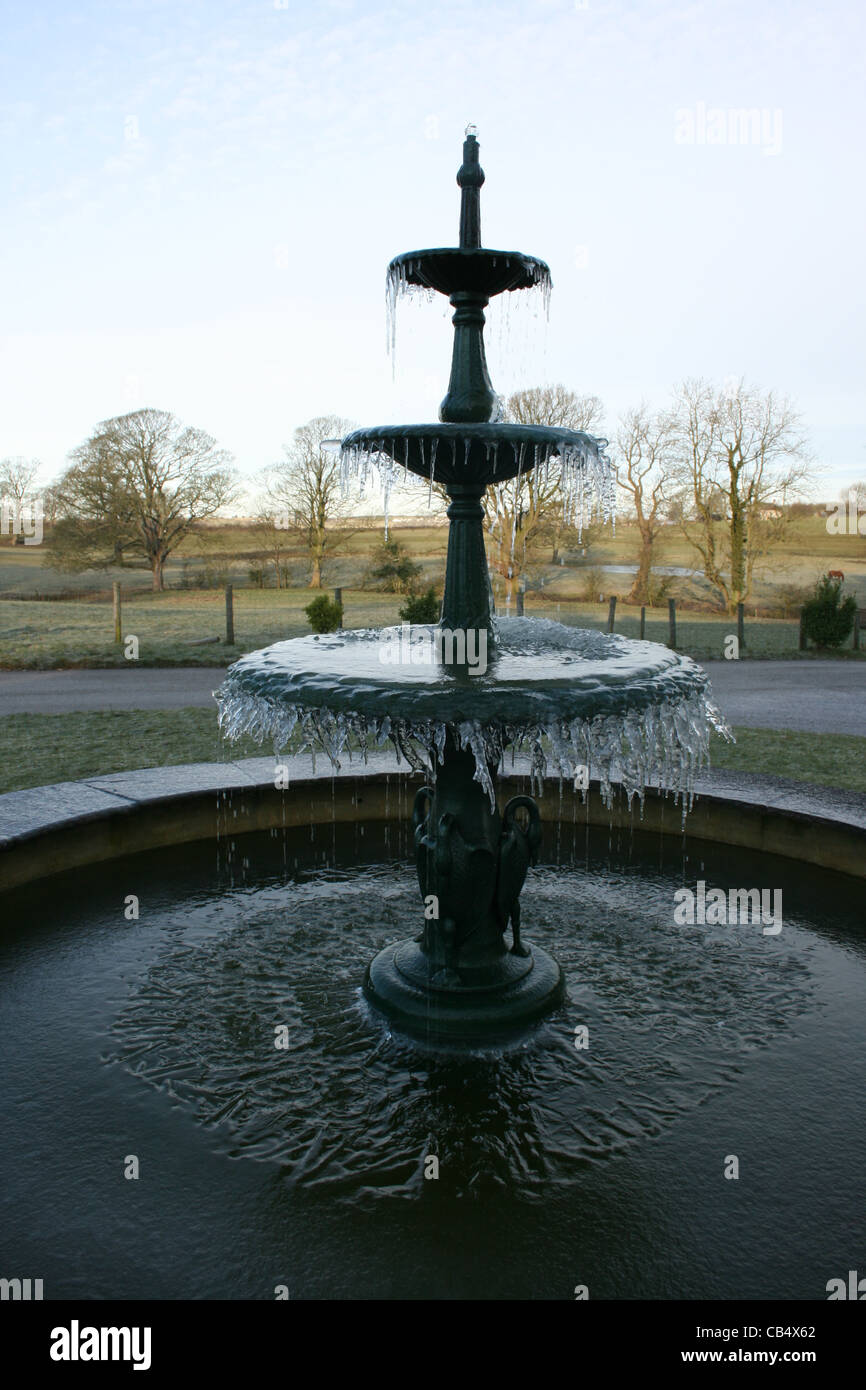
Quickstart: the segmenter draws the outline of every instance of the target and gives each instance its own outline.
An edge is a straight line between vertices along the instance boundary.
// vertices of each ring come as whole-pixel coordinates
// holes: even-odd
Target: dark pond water
[[[579,1284],[594,1298],[825,1298],[827,1280],[864,1266],[866,937],[863,886],[765,858],[711,852],[646,836],[549,829],[545,863],[532,873],[522,896],[525,934],[556,953],[568,978],[568,1000],[559,1013],[510,1047],[464,1053],[430,1050],[390,1034],[359,997],[364,965],[384,943],[418,930],[418,901],[403,828],[362,827],[246,837],[229,853],[205,846],[138,856],[11,894],[0,902],[0,1053],[3,1057],[0,1274],[45,1280],[45,1297],[271,1298],[280,1284],[295,1298],[572,1298]],[[676,925],[673,892],[700,879],[712,886],[782,889],[784,927]],[[141,901],[138,921],[124,918],[124,900],[133,893]],[[138,1158],[139,1178],[123,1177],[130,1155]]]

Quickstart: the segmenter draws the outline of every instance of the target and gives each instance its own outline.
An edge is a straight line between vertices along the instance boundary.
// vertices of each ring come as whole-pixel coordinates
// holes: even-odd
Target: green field
[[[44,565],[44,548],[0,544],[0,669],[125,665],[127,658],[113,640],[111,582],[118,579],[123,586],[123,634],[137,636],[141,665],[226,665],[246,651],[310,632],[304,609],[316,592],[305,586],[306,563],[301,550],[289,560],[292,588],[250,588],[249,570],[257,564],[254,531],[229,523],[190,537],[167,569],[167,591],[154,595],[146,568],[127,568],[73,575],[59,573]],[[843,569],[846,586],[866,608],[866,536],[829,536],[822,517],[800,518],[760,571],[754,603],[747,608],[746,648],[741,657],[798,657],[797,605],[791,593],[810,585],[829,568]],[[563,565],[537,563],[530,571],[525,613],[577,625],[604,628],[609,596],[618,595],[616,630],[630,637],[639,635],[639,611],[624,604],[632,575],[604,570],[603,566],[632,564],[636,556],[635,527],[623,523],[594,540],[586,556],[565,551]],[[345,626],[376,626],[397,621],[401,598],[361,587],[372,550],[382,538],[381,530],[367,527],[341,537],[337,555],[326,563],[325,588],[343,587]],[[723,656],[725,639],[736,629],[732,618],[692,606],[708,598],[695,576],[672,576],[669,596],[678,598],[678,648],[702,659]],[[442,586],[447,530],[442,525],[398,528],[394,533],[423,568],[423,583]],[[694,555],[679,530],[669,527],[657,552],[658,565],[688,568]],[[668,638],[667,603],[648,611],[647,638],[664,643]],[[226,647],[223,584],[234,584],[236,645]],[[787,619],[756,616],[756,612],[783,602],[791,604]],[[604,601],[587,601],[588,586],[604,594]],[[500,584],[496,582],[498,612],[506,611]]]
[[[164,711],[109,711],[52,715],[13,715],[0,718],[0,793],[62,781],[81,779],[146,767],[235,760],[239,758],[266,755],[271,751],[246,739],[227,746],[218,732],[216,710],[192,708]],[[713,738],[710,757],[714,767],[735,771],[768,773],[796,780],[866,792],[866,738],[736,728],[736,745]]]
[[[142,665],[228,665],[244,653],[283,639],[309,634],[310,628],[303,611],[313,595],[306,589],[236,591],[234,597],[235,646],[225,645],[225,603],[222,591],[170,591],[157,595],[146,593],[123,600],[122,633],[138,637],[138,662]],[[43,602],[8,600],[0,603],[0,669],[126,666],[125,647],[114,644],[111,601],[71,601]],[[702,659],[722,658],[727,637],[736,631],[735,619],[690,612],[677,616],[677,648]],[[798,658],[798,622],[748,618],[746,625],[746,649],[740,656]],[[344,620],[346,628],[380,626],[398,622],[402,597],[370,591],[343,590]],[[607,604],[547,600],[531,593],[526,600],[525,614],[602,630],[607,624]],[[663,643],[668,641],[668,610],[647,610],[646,639]],[[639,636],[640,610],[619,604],[615,630],[630,638]],[[847,650],[838,656],[863,659],[866,653]]]
[[[235,592],[235,646],[225,646],[225,600],[220,591],[196,590],[125,598],[122,610],[122,633],[139,638],[138,662],[144,666],[227,666],[242,654],[289,637],[302,637],[311,630],[303,611],[311,597],[311,589],[241,589]],[[125,645],[115,646],[111,602],[65,600],[52,603],[10,598],[0,604],[0,667],[6,670],[85,666],[126,666]],[[723,656],[725,639],[738,629],[733,618],[690,612],[677,618],[677,647],[702,660]],[[746,619],[744,657],[799,657],[797,621]],[[399,622],[399,610],[405,600],[396,595],[346,588],[343,592],[343,619],[346,627],[379,627]],[[528,594],[524,613],[582,627],[606,628],[607,603],[556,602]],[[667,607],[646,612],[646,638],[654,642],[668,642]],[[628,637],[639,637],[639,609],[618,605],[615,630]],[[864,658],[866,652],[840,652],[840,657]]]
[[[0,538],[0,599],[21,598],[51,599],[63,595],[110,598],[112,582],[120,581],[127,593],[140,594],[152,592],[151,573],[143,563],[75,573],[58,571],[47,564],[50,548],[50,532],[42,546],[12,545],[9,538]],[[217,588],[229,582],[239,586],[248,586],[250,567],[262,564],[263,554],[253,529],[228,522],[225,526],[212,526],[187,538],[169,560],[164,575],[168,590],[210,583]],[[334,556],[326,561],[325,580],[327,585],[359,585],[374,548],[382,541],[383,527],[367,527],[340,536]],[[399,531],[400,541],[416,561],[420,562],[433,580],[443,571],[448,528],[441,526],[405,527]],[[285,553],[293,584],[303,588],[307,581],[308,565],[304,550],[297,546]]]
[[[225,646],[225,603],[222,591],[170,591],[157,595],[146,593],[123,599],[122,634],[138,637],[140,665],[227,665],[243,653],[285,638],[309,634],[310,628],[303,610],[314,594],[309,590],[255,590],[238,590],[234,599],[235,646]],[[111,602],[41,602],[10,600],[0,603],[0,666],[6,669],[128,665],[123,646],[115,646]],[[344,595],[346,623],[364,627],[398,622],[398,610],[404,600],[394,595],[366,592]],[[218,640],[200,646],[204,638]]]

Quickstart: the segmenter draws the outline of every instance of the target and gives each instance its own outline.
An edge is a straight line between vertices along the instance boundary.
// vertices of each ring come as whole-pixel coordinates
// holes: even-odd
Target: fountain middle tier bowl
[[[508,480],[535,467],[557,463],[572,472],[585,472],[596,495],[606,497],[612,490],[613,469],[604,451],[608,441],[577,431],[555,427],[499,423],[440,423],[416,425],[389,425],[359,428],[342,440],[342,457],[353,463],[396,464],[417,475],[447,485],[452,484],[485,486]]]
[[[708,676],[695,662],[660,645],[566,626],[548,620],[519,618],[497,624],[495,649],[486,652],[486,633],[453,634],[427,624],[343,632],[284,641],[248,655],[231,667],[217,695],[222,729],[230,739],[246,734],[285,748],[293,738],[304,747],[322,749],[338,767],[340,757],[391,741],[412,766],[435,769],[449,734],[475,755],[478,779],[493,797],[488,768],[496,766],[506,745],[526,748],[539,774],[551,763],[566,776],[576,776],[576,768],[592,766],[604,785],[621,780],[636,793],[660,774],[673,791],[686,791],[707,757],[710,727],[727,732],[709,698]],[[445,664],[463,655],[459,668]]]

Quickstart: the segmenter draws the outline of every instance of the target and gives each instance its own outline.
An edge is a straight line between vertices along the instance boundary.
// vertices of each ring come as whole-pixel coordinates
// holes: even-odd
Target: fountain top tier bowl
[[[486,178],[479,162],[479,147],[474,127],[467,127],[463,150],[463,162],[457,174],[457,182],[461,190],[459,246],[455,248],[434,248],[403,253],[392,260],[387,273],[389,309],[393,310],[395,300],[399,295],[415,288],[441,293],[450,297],[468,295],[486,301],[502,292],[538,288],[548,297],[551,286],[550,269],[544,261],[521,252],[493,250],[481,246],[480,190]]]
[[[551,286],[550,269],[544,261],[520,252],[495,250],[479,247],[433,248],[404,253],[392,259],[387,272],[389,287],[394,299],[414,288],[434,291],[449,296],[466,293],[492,298],[506,291],[540,289],[546,296]]]

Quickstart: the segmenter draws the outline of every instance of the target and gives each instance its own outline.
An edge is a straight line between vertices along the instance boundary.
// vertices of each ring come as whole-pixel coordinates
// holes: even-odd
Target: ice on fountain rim
[[[230,671],[216,694],[221,732],[230,742],[246,734],[258,742],[271,741],[277,757],[293,737],[300,752],[324,753],[337,771],[343,758],[367,760],[368,754],[390,743],[400,761],[435,780],[437,768],[442,762],[448,732],[460,748],[473,753],[476,778],[495,808],[495,775],[502,769],[506,750],[529,755],[531,784],[540,793],[545,775],[552,774],[569,781],[585,795],[584,770],[598,780],[605,805],[611,808],[615,786],[622,786],[630,805],[637,796],[642,813],[646,788],[655,785],[681,802],[684,818],[692,803],[695,778],[708,763],[711,730],[730,740],[733,736],[712,701],[708,682],[677,695],[666,692],[659,700],[627,712],[510,721],[499,717],[453,721],[404,717],[333,708],[253,693]]]
[[[355,481],[361,498],[372,479],[382,494],[386,539],[388,534],[391,491],[396,483],[407,482],[410,475],[428,478],[431,489],[435,480],[436,466],[450,450],[448,461],[452,473],[466,466],[472,445],[484,444],[486,466],[495,473],[501,451],[516,467],[518,479],[531,468],[548,485],[552,471],[559,474],[565,523],[576,527],[580,539],[584,527],[595,517],[603,523],[615,520],[616,469],[607,452],[608,440],[585,433],[542,426],[513,426],[513,437],[497,434],[491,423],[472,426],[429,425],[372,427],[353,431],[343,442],[339,457],[341,491],[346,495]],[[408,467],[411,448],[415,444],[423,472],[419,474]],[[507,482],[492,484],[499,500]]]
[[[494,267],[500,259],[507,267],[513,262],[519,265],[525,276],[531,280],[530,285],[521,287],[519,292],[525,295],[540,295],[544,315],[548,319],[552,289],[552,276],[547,263],[526,253],[496,251],[480,248],[434,248],[397,257],[388,266],[386,272],[386,345],[393,364],[396,357],[397,306],[401,299],[422,297],[431,303],[439,292],[433,288],[413,282],[411,277],[418,274],[425,257],[446,255],[471,256],[476,253],[491,257]]]
[[[502,768],[506,749],[529,754],[531,783],[539,794],[547,773],[561,777],[585,793],[584,772],[598,780],[605,805],[611,807],[615,785],[621,785],[630,804],[636,796],[642,807],[647,786],[657,786],[683,804],[684,812],[692,807],[694,779],[709,762],[709,740],[711,729],[729,738],[725,723],[705,693],[686,696],[625,715],[608,715],[515,725],[466,720],[454,725],[432,720],[416,721],[280,703],[229,688],[220,695],[220,730],[229,741],[248,735],[260,742],[271,740],[277,757],[293,736],[300,736],[294,752],[324,753],[338,772],[344,755],[352,762],[353,753],[366,762],[369,753],[389,743],[411,769],[435,779],[449,731],[461,749],[471,751],[475,761],[474,779],[482,786],[495,808],[495,776]],[[348,742],[353,736],[358,746],[353,751]]]

